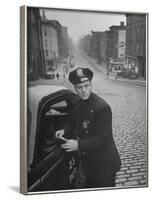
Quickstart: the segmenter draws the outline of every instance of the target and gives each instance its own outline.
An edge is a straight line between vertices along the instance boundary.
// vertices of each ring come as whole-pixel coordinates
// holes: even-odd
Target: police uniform
[[[87,100],[81,100],[75,110],[75,114],[74,114],[76,125],[76,132],[78,139],[78,149],[84,172],[86,181],[86,187],[96,188],[97,187],[113,187],[115,184],[115,176],[116,172],[120,169],[121,163],[119,155],[113,138],[112,131],[112,114],[110,106],[101,98],[92,92],[90,96]],[[69,80],[74,84],[80,83],[88,80],[92,80],[93,75],[92,71],[87,68],[79,68],[71,72],[69,76]]]

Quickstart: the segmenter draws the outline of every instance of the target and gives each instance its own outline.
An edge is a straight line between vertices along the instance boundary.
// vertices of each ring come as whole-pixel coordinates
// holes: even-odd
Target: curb
[[[28,87],[36,86],[36,85],[42,84],[43,85],[44,83],[42,83],[43,81],[42,80],[41,81],[37,81],[35,82],[35,81],[33,81],[28,83]],[[49,83],[49,85],[61,85],[65,83],[67,79],[64,79],[63,80],[55,83],[55,82],[53,83],[53,81],[52,82],[53,84],[51,84],[51,82]],[[45,78],[44,81],[46,81],[47,84],[47,80]],[[49,79],[48,82],[49,82]],[[41,81],[42,81],[42,82]]]
[[[139,86],[144,87],[146,87],[146,83],[134,82],[130,81],[132,82],[128,81],[124,80],[125,81],[121,80],[117,79],[118,80],[108,79],[104,79],[107,80],[116,81],[125,83]],[[90,59],[92,58],[89,58],[86,54],[82,55],[87,59],[89,63],[95,67],[98,71],[102,72],[102,70]]]
[[[95,67],[98,71],[102,72],[102,70],[98,67],[97,66],[91,59],[92,58],[89,58],[86,54],[82,55],[88,60],[89,64]]]

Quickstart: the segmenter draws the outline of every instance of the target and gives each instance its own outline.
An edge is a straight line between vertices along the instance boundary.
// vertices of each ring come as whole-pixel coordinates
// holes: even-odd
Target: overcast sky
[[[82,36],[91,33],[91,30],[96,31],[104,31],[108,30],[110,26],[115,25],[120,25],[120,21],[124,21],[126,25],[126,19],[125,14],[107,13],[86,12],[78,11],[68,11],[60,10],[42,9],[46,11],[45,12],[46,18],[52,20],[58,20],[62,26],[64,26],[68,27],[68,33],[72,38],[75,42]]]

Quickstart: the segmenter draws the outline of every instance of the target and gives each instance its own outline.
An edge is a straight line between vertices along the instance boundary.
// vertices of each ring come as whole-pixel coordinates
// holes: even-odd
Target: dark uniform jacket
[[[87,185],[89,187],[102,187],[111,186],[111,181],[113,181],[115,174],[120,168],[121,163],[119,155],[113,138],[112,131],[112,114],[110,106],[101,98],[96,95],[93,92],[87,100],[81,100],[75,111],[76,132],[78,139],[78,147],[80,156],[86,179]]]

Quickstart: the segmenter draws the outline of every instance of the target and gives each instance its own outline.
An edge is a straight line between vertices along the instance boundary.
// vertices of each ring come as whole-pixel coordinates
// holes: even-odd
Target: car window
[[[55,133],[57,130],[64,129],[66,130],[66,137],[70,137],[70,135],[75,125],[72,119],[71,111],[74,109],[74,105],[76,102],[75,95],[66,95],[68,96],[63,96],[49,101],[43,106],[39,117],[37,135],[36,140],[37,149],[36,154],[37,152],[36,158],[37,156],[37,162],[39,162],[54,151],[55,151],[56,148],[59,148],[59,141],[57,141],[55,137]]]
[[[62,106],[66,107],[67,106],[67,102],[64,100],[62,101],[60,101],[52,105],[51,107],[64,107]]]
[[[61,114],[65,113],[63,114],[68,113],[68,105],[66,101],[64,100],[62,101],[60,101],[51,105],[50,106],[47,112],[46,111],[46,116],[57,115],[63,115]]]

